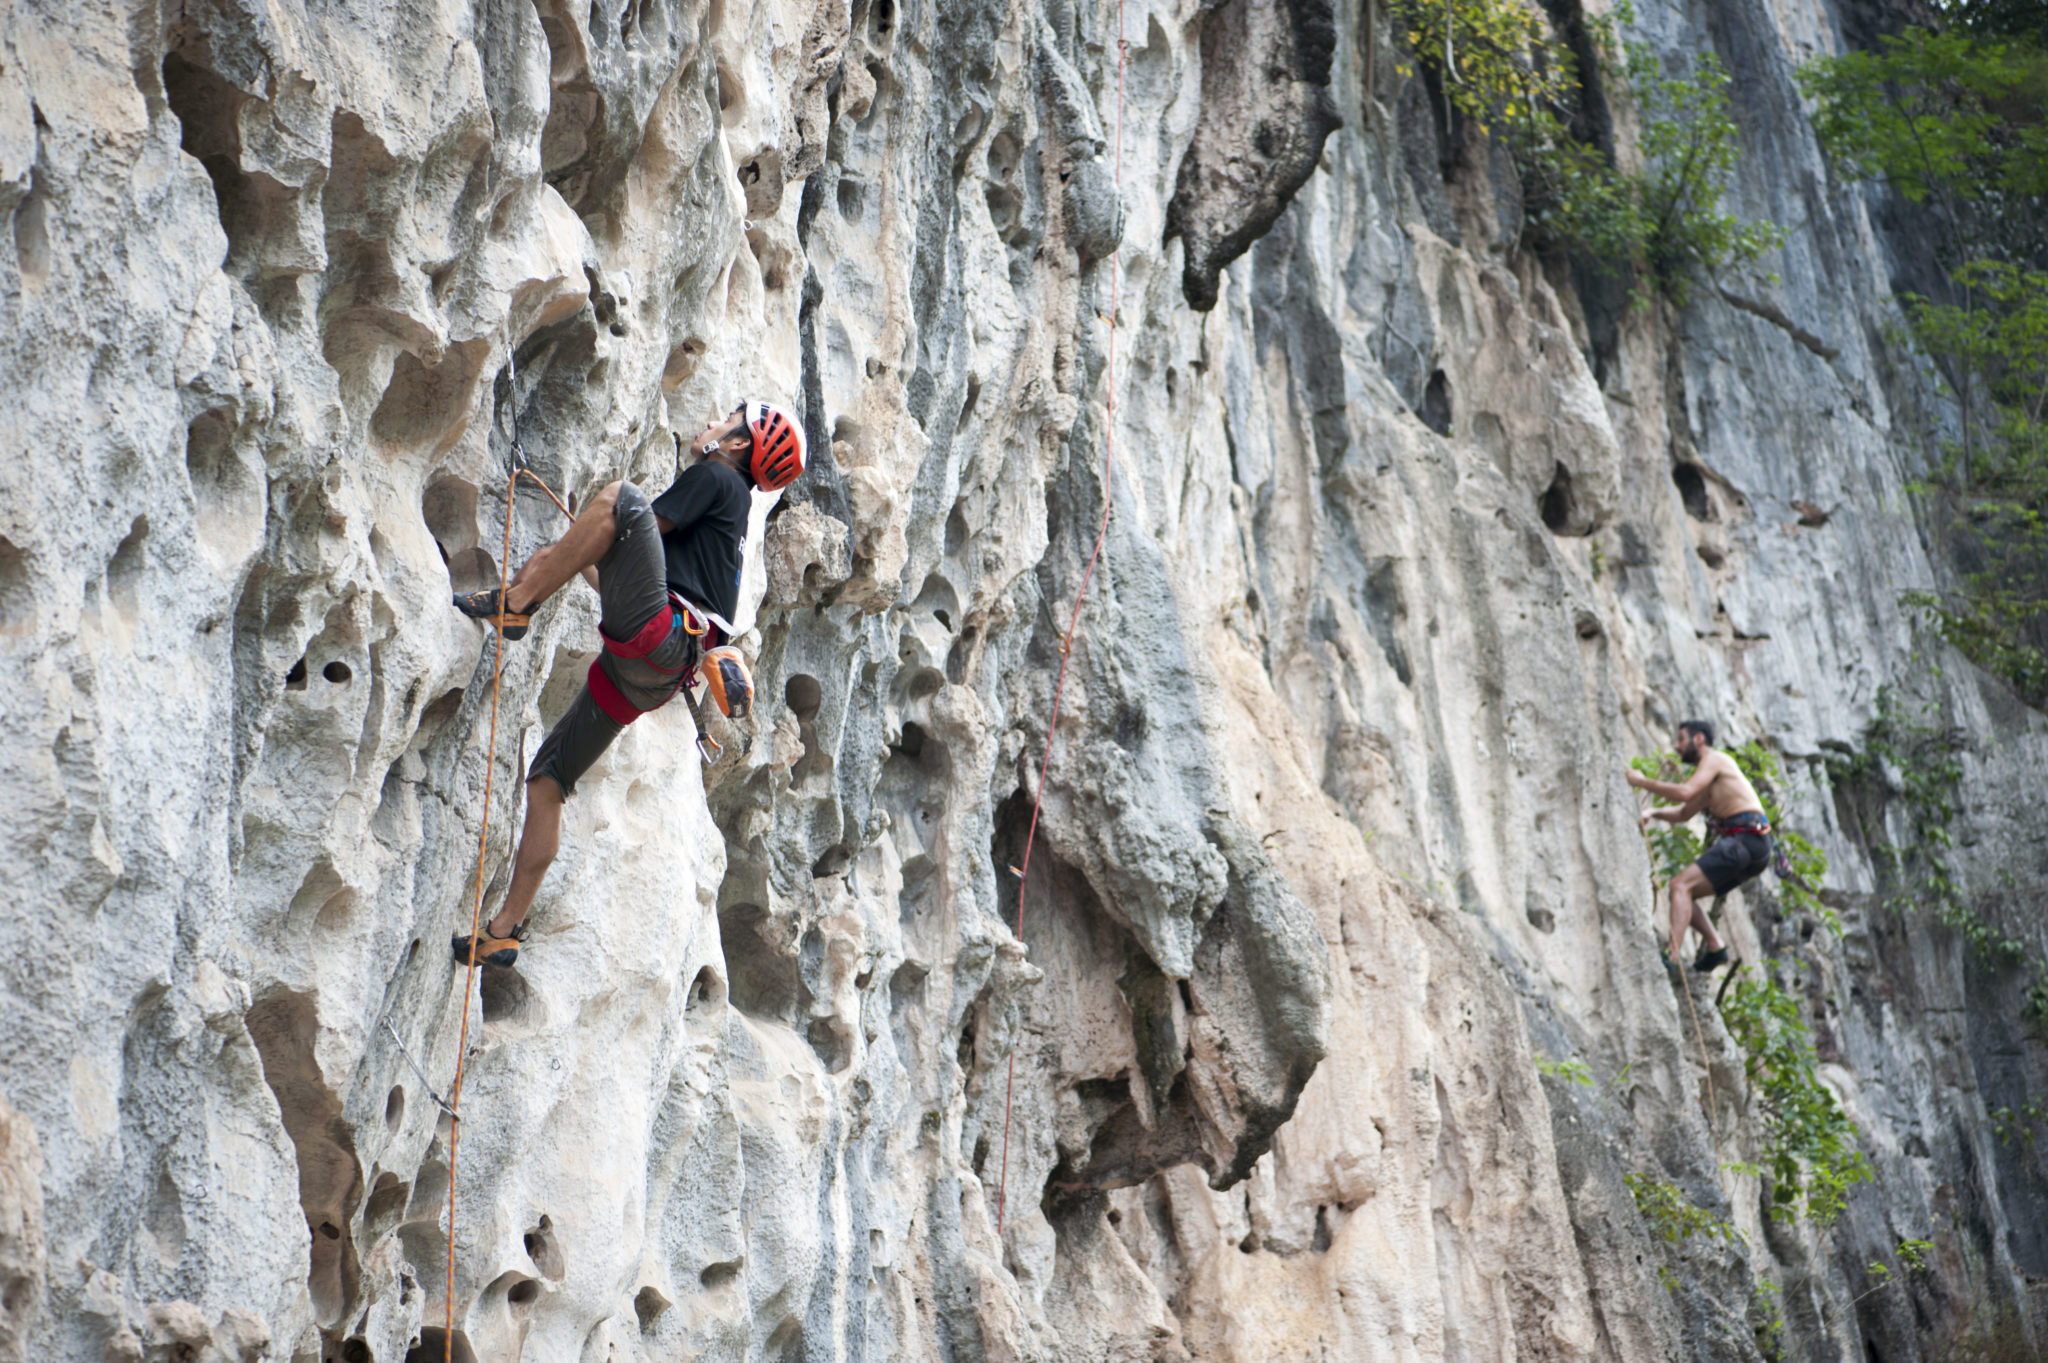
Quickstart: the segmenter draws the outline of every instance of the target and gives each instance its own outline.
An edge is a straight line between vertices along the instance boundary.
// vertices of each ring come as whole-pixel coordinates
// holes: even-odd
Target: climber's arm
[[[1703,763],[1683,784],[1658,781],[1645,777],[1631,769],[1626,774],[1627,781],[1633,787],[1644,790],[1657,797],[1690,807],[1693,813],[1704,805],[1707,793],[1717,775],[1709,763]]]
[[[1705,791],[1703,789],[1698,795],[1682,804],[1662,807],[1646,811],[1645,819],[1654,818],[1674,825],[1684,823],[1697,815],[1707,804]]]

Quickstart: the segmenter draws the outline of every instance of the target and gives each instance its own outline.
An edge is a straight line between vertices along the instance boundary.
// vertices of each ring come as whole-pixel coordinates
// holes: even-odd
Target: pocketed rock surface
[[[1906,493],[1946,419],[1939,396],[1896,346],[1885,203],[1830,178],[1789,77],[1795,62],[1893,20],[1874,0],[1639,4],[1638,34],[1671,57],[1717,51],[1736,77],[1742,150],[1729,206],[1794,228],[1783,249],[1672,306],[1630,307],[1611,282],[1528,251],[1511,169],[1440,119],[1378,6],[876,0],[315,5],[22,0],[0,20],[0,874],[0,1359],[422,1362],[472,1360],[1757,1359],[1764,1317],[1781,1313],[1787,1358],[1919,1360],[1965,1336],[2048,1343],[2048,1146],[1990,1118],[2048,1090],[2022,970],[1986,965],[1894,882],[1878,847],[1910,826],[1895,768],[1830,788],[1824,758],[1860,752],[1886,686],[1968,740],[1953,867],[1972,910],[2041,958],[2048,722],[1914,626],[1898,592],[1942,582]],[[621,476],[659,491],[689,433],[748,394],[802,413],[814,470],[755,509],[741,623],[760,703],[741,724],[674,704],[634,725],[582,783],[517,970],[452,971],[444,943],[484,907],[504,893],[528,757],[600,648],[592,593],[572,584],[506,652],[492,752],[494,642],[447,597],[498,580],[513,459],[579,500]],[[1668,984],[1623,762],[1701,712],[1783,754],[1845,931],[1813,930],[1760,881],[1722,909],[1740,955],[1780,952],[1876,1173],[1831,1229],[1762,1216],[1760,1111],[1707,984]],[[1666,1245],[1634,1208],[1625,1173],[1665,1178],[1744,1237]],[[560,514],[523,481],[509,513],[514,562],[560,531]],[[1932,1243],[1924,1272],[1873,1277],[1905,1237]],[[444,1116],[469,1002],[459,1148]],[[1076,632],[1067,624],[1105,505],[1109,526]]]

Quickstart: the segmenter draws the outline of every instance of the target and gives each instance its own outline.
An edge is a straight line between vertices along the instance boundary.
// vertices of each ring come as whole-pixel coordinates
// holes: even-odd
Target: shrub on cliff
[[[1730,114],[1727,71],[1711,52],[1694,57],[1686,68],[1660,59],[1647,45],[1620,36],[1634,14],[1625,3],[1612,16],[1586,20],[1584,49],[1598,63],[1603,84],[1630,92],[1638,114],[1637,165],[1629,168],[1578,131],[1585,94],[1573,48],[1542,13],[1518,0],[1394,0],[1395,28],[1430,75],[1448,109],[1509,151],[1522,183],[1525,212],[1537,244],[1567,251],[1633,277],[1639,302],[1657,291],[1682,306],[1690,278],[1752,260],[1783,242],[1783,229],[1723,211],[1721,201],[1737,156],[1736,124]]]

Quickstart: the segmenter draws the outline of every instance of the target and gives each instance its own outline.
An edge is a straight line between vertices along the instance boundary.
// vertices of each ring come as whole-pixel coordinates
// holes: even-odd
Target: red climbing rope
[[[1069,662],[1083,604],[1105,541],[1111,513],[1117,330],[1119,313],[1120,247],[1110,254],[1110,304],[1105,389],[1104,455],[1101,521],[1074,601],[1068,629],[1061,638],[1061,659],[1053,695],[1038,782],[1033,794],[1032,807],[1021,864],[1015,869],[1019,880],[1015,932],[1018,942],[1024,941],[1025,887]],[[1118,29],[1117,100],[1114,140],[1114,176],[1118,209],[1122,206],[1122,134],[1128,42],[1125,37],[1123,4],[1119,0],[1117,12]],[[1007,1173],[1014,1090],[1015,1048],[1012,1044],[1007,1064],[1003,1141],[998,1190],[996,1228],[1000,1239],[1007,1214]]]

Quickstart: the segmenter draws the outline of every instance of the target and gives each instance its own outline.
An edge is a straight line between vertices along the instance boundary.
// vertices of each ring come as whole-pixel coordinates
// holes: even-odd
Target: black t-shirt
[[[730,622],[736,614],[746,532],[751,505],[750,484],[745,477],[724,463],[707,459],[687,467],[653,504],[654,514],[673,523],[673,528],[663,535],[668,588]]]

